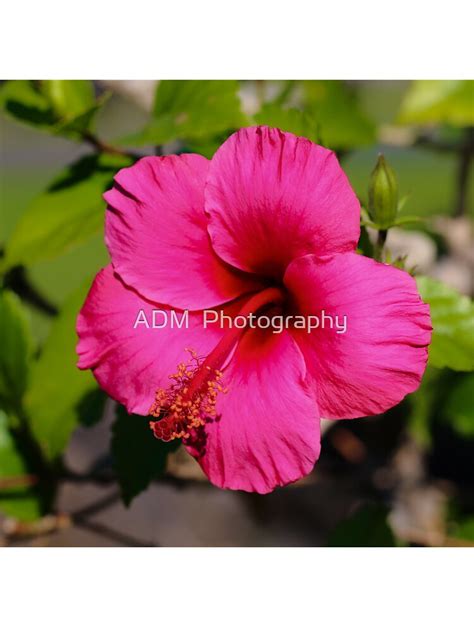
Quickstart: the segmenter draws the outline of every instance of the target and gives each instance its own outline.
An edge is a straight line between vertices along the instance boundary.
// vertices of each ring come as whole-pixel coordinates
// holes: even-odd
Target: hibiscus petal
[[[188,446],[189,452],[199,460],[201,466],[211,482],[222,488],[267,493],[275,488],[298,480],[310,472],[319,456],[320,448],[320,434],[318,410],[314,397],[305,386],[305,364],[301,353],[287,332],[277,335],[267,330],[248,330],[240,342],[231,362],[224,372],[224,383],[229,389],[227,393],[219,395],[216,406],[221,418],[204,426],[205,437],[204,446]]]
[[[343,331],[343,317],[347,316],[347,332],[337,333],[337,321],[331,329],[329,320],[325,318],[325,326],[314,330],[311,334],[295,329],[293,334],[305,357],[308,370],[314,379],[321,416],[329,418],[353,418],[381,413],[398,403],[404,396],[418,388],[426,365],[428,353],[427,348],[431,338],[431,324],[428,306],[421,301],[414,279],[406,272],[353,253],[319,259],[310,255],[293,261],[286,271],[284,282],[292,295],[299,313],[305,315],[321,315],[323,309],[326,316],[339,317],[339,330]]]
[[[282,276],[287,265],[294,258],[311,253],[322,255],[354,250],[359,238],[360,205],[334,153],[305,139],[267,127],[243,128],[230,137],[219,149],[211,160],[205,194],[205,208],[210,217],[209,230],[214,248],[220,257],[232,265],[246,271],[273,276]]]
[[[207,355],[223,335],[223,330],[209,325],[207,329],[203,328],[202,314],[188,313],[188,327],[178,328],[175,319],[173,328],[169,319],[167,328],[152,329],[152,309],[164,311],[156,314],[156,325],[164,322],[164,312],[170,320],[171,314],[169,308],[149,302],[125,286],[110,265],[97,274],[77,321],[79,369],[92,369],[99,384],[111,397],[125,405],[129,412],[144,415],[148,414],[158,387],[167,388],[170,384],[169,375],[175,372],[179,362],[187,362],[191,358],[185,348],[192,348],[201,355]],[[140,310],[144,310],[144,314],[150,328],[145,326]],[[175,311],[179,323],[184,313]],[[142,323],[134,327],[138,317]]]
[[[191,154],[187,155],[143,158],[131,167],[123,169],[116,174],[114,187],[103,196],[107,202],[105,238],[115,270],[127,284],[152,301],[189,309],[200,309],[221,304],[257,287],[255,280],[232,268],[218,258],[211,247],[204,210],[204,187],[209,161],[201,156]]]

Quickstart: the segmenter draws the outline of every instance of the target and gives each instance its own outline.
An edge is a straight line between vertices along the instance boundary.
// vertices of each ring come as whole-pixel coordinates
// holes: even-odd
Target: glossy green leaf
[[[168,454],[176,450],[180,444],[179,440],[168,443],[157,440],[150,429],[148,418],[134,415],[128,415],[124,408],[120,407],[117,414],[117,418],[113,427],[112,452],[124,502],[127,506],[140,493],[146,489],[152,481],[164,473]]]
[[[305,112],[292,108],[286,109],[275,103],[266,103],[255,116],[255,122],[260,125],[265,125],[278,128],[284,131],[293,133],[298,136],[303,136],[315,142],[320,142],[320,138],[318,132],[318,126],[314,120]]]
[[[387,521],[387,509],[381,506],[375,505],[370,505],[360,509],[347,519],[341,522],[335,529],[330,536],[328,542],[328,546],[339,547],[391,547],[396,546],[396,541]]]
[[[458,434],[468,437],[474,437],[474,373],[460,376],[459,380],[449,394],[445,402],[444,409],[444,416],[454,428]]]
[[[22,484],[12,486],[7,489],[2,489],[0,484],[0,512],[23,521],[32,521],[38,518],[41,513],[39,500],[31,485]],[[19,452],[18,447],[10,430],[7,415],[4,411],[0,409],[0,482],[10,481],[14,478],[29,474],[25,461]]]
[[[85,400],[98,388],[90,371],[81,371],[76,367],[77,357],[75,350],[77,339],[75,328],[76,319],[90,286],[89,279],[66,301],[59,315],[54,322],[39,359],[32,368],[31,383],[25,397],[25,406],[31,421],[31,430],[45,456],[50,459],[60,456],[66,447],[72,432],[83,419]]]
[[[94,154],[81,159],[64,170],[44,192],[34,200],[20,219],[7,245],[4,266],[9,267],[20,264],[27,265],[57,257],[100,231],[103,227],[105,204],[102,198],[103,192],[111,186],[113,176],[119,168],[128,165],[130,161],[122,157]]]
[[[439,124],[444,123],[456,126],[465,126],[474,125],[474,82],[469,80],[419,80],[413,81],[402,104],[398,119],[400,123],[423,124]]]
[[[431,365],[440,368],[446,367],[459,371],[474,371],[474,305],[469,297],[461,295],[455,290],[434,279],[426,277],[417,277],[417,283],[418,289],[423,300],[429,304],[433,328],[432,340],[429,349],[429,361]]]
[[[0,290],[0,403],[4,408],[18,412],[21,408],[21,401],[27,386],[33,346],[29,320],[27,314],[18,297],[13,293],[7,290]]]
[[[376,130],[374,124],[363,111],[358,104],[356,92],[343,81],[304,81],[304,103],[306,112],[316,123],[321,144],[333,149],[345,149],[373,143],[376,138]]]
[[[246,119],[241,110],[238,92],[239,85],[237,81],[229,80],[202,80],[168,81],[162,80],[157,88],[151,121],[143,131],[128,137],[121,142],[125,144],[138,145],[153,144],[158,145],[177,139],[192,139],[210,136],[228,130],[232,130],[246,124]]]

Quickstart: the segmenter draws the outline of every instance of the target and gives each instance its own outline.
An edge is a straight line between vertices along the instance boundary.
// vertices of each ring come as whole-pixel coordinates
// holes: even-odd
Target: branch
[[[60,480],[78,484],[93,484],[105,486],[109,485],[118,484],[117,478],[114,473],[110,471],[96,472],[91,472],[80,474],[67,470],[63,472]],[[185,487],[189,485],[208,485],[207,479],[188,478],[180,477],[167,473],[152,481],[153,484],[167,484],[179,488]]]
[[[35,538],[54,534],[74,526],[108,538],[124,546],[139,547],[155,547],[159,544],[142,540],[120,532],[106,525],[90,520],[92,516],[115,504],[120,498],[120,492],[115,491],[107,496],[86,506],[79,510],[70,514],[64,514],[48,515],[33,523],[25,523],[12,519],[7,519],[3,525],[3,531],[9,544],[22,541],[27,541]]]
[[[8,490],[26,486],[31,486],[35,485],[38,481],[38,476],[30,474],[22,475],[0,478],[0,491]]]
[[[100,153],[106,153],[130,158],[134,160],[137,160],[144,156],[133,152],[128,151],[119,147],[114,146],[100,139],[96,136],[90,132],[83,132],[82,137],[83,141],[91,145],[94,149]]]
[[[119,491],[114,491],[108,495],[86,506],[70,515],[71,520],[75,523],[78,523],[85,520],[89,517],[113,505],[120,500],[121,497]]]
[[[113,540],[120,544],[129,547],[137,547],[141,548],[150,547],[155,547],[160,546],[159,544],[141,540],[127,534],[122,533],[112,528],[100,523],[88,521],[82,521],[79,523],[75,523],[78,527],[89,531],[97,535],[100,535]]]

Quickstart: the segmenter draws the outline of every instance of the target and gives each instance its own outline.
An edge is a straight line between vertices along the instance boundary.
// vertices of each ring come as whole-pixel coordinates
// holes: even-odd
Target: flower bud
[[[373,222],[381,229],[387,229],[392,226],[397,214],[398,206],[398,188],[397,179],[394,171],[387,162],[382,154],[380,154],[376,165],[371,175],[369,186],[369,201],[368,208],[369,214]]]

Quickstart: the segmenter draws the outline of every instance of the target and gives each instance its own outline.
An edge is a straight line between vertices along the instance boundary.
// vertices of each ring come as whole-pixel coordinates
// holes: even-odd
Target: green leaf
[[[328,545],[334,547],[391,547],[396,546],[396,541],[387,521],[387,509],[381,506],[375,505],[370,505],[360,509],[347,519],[341,522],[335,529],[330,536],[328,541]]]
[[[83,140],[83,134],[93,130],[96,116],[100,110],[109,99],[111,95],[110,91],[109,93],[105,93],[92,105],[88,109],[74,117],[61,120],[54,128],[54,133],[74,138],[78,140]]]
[[[143,131],[123,139],[122,143],[136,146],[150,144],[159,145],[177,139],[185,140],[206,137],[228,130],[236,129],[246,124],[246,119],[241,110],[240,101],[238,94],[239,85],[237,81],[229,80],[187,80],[185,81],[161,81],[157,88],[151,121]]]
[[[31,487],[24,484],[19,484],[7,490],[0,488],[0,511],[6,515],[16,518],[23,521],[32,521],[38,518],[41,514],[41,510],[39,498],[35,495],[34,491]],[[0,483],[5,480],[15,478],[29,473],[24,460],[19,452],[15,441],[9,427],[8,417],[4,411],[0,409]]]
[[[305,81],[303,85],[305,98],[305,111],[317,124],[318,134],[321,139],[321,143],[328,147],[335,149],[345,149],[373,143],[376,138],[376,132],[375,125],[362,110],[359,106],[356,93],[343,81]]]
[[[102,420],[107,399],[106,393],[98,388],[96,388],[85,393],[85,394],[79,402],[76,408],[80,424],[85,427],[92,427]]]
[[[26,124],[38,127],[51,127],[58,120],[50,102],[40,90],[40,82],[26,81],[22,80],[20,81],[7,81],[0,89],[0,106],[6,114]]]
[[[168,443],[157,440],[150,429],[148,418],[134,415],[128,415],[124,408],[120,406],[112,432],[112,452],[124,502],[128,506],[134,498],[148,487],[151,481],[163,474],[165,470],[168,454],[176,450],[180,444],[179,440]]]
[[[456,126],[469,126],[474,124],[474,82],[469,80],[418,80],[413,81],[403,101],[398,118],[399,122],[405,124],[450,124]]]
[[[48,132],[80,140],[82,133],[92,129],[96,114],[109,98],[109,93],[95,100],[93,85],[91,81],[59,80],[47,80],[45,81],[7,81],[0,90],[0,105],[6,114],[23,123],[30,125]]]
[[[444,411],[444,416],[454,428],[458,434],[470,438],[474,437],[474,373],[472,373],[461,377],[449,394],[445,402]]]
[[[318,126],[314,120],[305,112],[292,108],[284,108],[277,104],[267,102],[255,116],[256,123],[260,125],[265,125],[278,128],[283,131],[290,132],[298,136],[303,136],[315,142],[321,142],[318,131]]]
[[[408,215],[406,216],[400,217],[395,220],[392,225],[395,226],[401,226],[406,224],[419,223],[423,223],[426,221],[424,218],[417,216]]]
[[[27,386],[33,346],[30,324],[26,312],[17,296],[8,290],[0,290],[0,402],[4,408],[17,412],[21,411],[21,403],[23,395]]]
[[[408,423],[408,427],[413,437],[418,444],[424,447],[429,447],[432,441],[431,430],[431,423],[434,416],[433,412],[440,392],[440,371],[434,367],[428,366],[424,374],[420,386],[416,391],[409,395],[410,411],[407,419]]]
[[[42,82],[42,89],[43,93],[49,101],[59,119],[66,118],[73,118],[83,113],[91,108],[95,103],[94,89],[91,81],[75,80],[48,80]]]
[[[402,211],[410,197],[410,195],[408,194],[406,194],[399,200],[397,212],[399,213]]]
[[[211,159],[219,147],[226,141],[231,132],[227,131],[222,133],[211,136],[195,139],[186,139],[183,145],[183,152],[190,153],[197,153],[210,159]]]
[[[459,371],[474,371],[474,306],[469,297],[461,295],[455,290],[434,279],[420,276],[417,280],[418,289],[423,300],[430,305],[430,311],[433,327],[432,341],[429,350],[429,361],[431,365],[440,368],[446,367]]]
[[[81,371],[76,367],[77,357],[75,350],[77,339],[75,328],[76,319],[90,286],[90,279],[71,295],[64,305],[59,315],[54,322],[41,354],[32,369],[31,384],[25,396],[25,406],[30,418],[31,430],[45,456],[51,460],[61,455],[66,447],[72,432],[84,417],[84,400],[98,388],[90,371]]]
[[[120,168],[130,164],[130,160],[116,156],[94,154],[81,159],[68,167],[54,180],[47,190],[34,200],[20,219],[7,245],[4,264],[5,268],[20,264],[27,265],[54,258],[82,243],[101,230],[103,226],[105,204],[102,199],[103,192],[111,186],[114,174]]]

